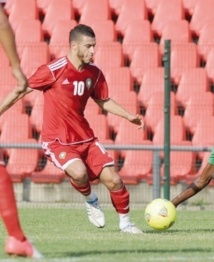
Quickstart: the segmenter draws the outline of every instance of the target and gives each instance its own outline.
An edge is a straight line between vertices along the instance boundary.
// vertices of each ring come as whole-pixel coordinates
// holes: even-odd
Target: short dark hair
[[[75,41],[79,39],[81,35],[88,36],[94,38],[95,38],[95,34],[92,28],[88,26],[83,24],[80,24],[76,26],[70,31],[69,36],[69,43],[71,43],[71,41]]]

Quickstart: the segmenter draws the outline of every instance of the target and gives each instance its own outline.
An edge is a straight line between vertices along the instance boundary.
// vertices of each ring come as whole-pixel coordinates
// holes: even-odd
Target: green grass
[[[86,262],[90,261],[97,262],[107,262],[122,261],[122,262],[143,261],[214,261],[214,213],[210,211],[178,211],[178,219],[171,229],[164,232],[158,232],[148,227],[144,221],[143,214],[143,210],[134,209],[131,213],[132,220],[146,233],[142,235],[131,235],[118,232],[118,219],[117,215],[112,208],[105,208],[106,222],[105,228],[101,229],[96,228],[88,222],[84,208],[20,208],[20,216],[24,230],[29,237],[34,240],[36,246],[46,257],[41,261],[61,261]],[[3,227],[1,223],[0,232],[0,261],[28,261],[28,259],[20,258],[10,258],[4,252],[3,248],[6,235]]]

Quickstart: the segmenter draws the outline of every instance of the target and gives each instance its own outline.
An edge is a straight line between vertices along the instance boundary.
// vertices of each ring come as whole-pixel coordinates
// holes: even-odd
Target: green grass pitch
[[[168,230],[164,232],[158,232],[148,227],[143,219],[144,210],[138,209],[133,209],[131,213],[131,217],[134,223],[140,227],[146,233],[142,235],[132,235],[120,233],[118,229],[118,217],[113,208],[104,208],[106,219],[106,225],[104,229],[99,229],[93,226],[88,220],[85,209],[76,207],[68,208],[56,208],[50,207],[40,208],[36,207],[32,208],[19,208],[21,221],[26,234],[34,241],[35,245],[46,257],[40,261],[48,261],[53,262],[57,261],[86,262],[90,261],[97,262],[112,262],[120,261],[124,262],[141,261],[206,261],[214,261],[214,212],[210,211],[178,211],[178,217],[176,223]],[[27,261],[37,261],[30,259],[9,257],[4,252],[3,248],[6,235],[1,222],[0,229],[0,262]]]

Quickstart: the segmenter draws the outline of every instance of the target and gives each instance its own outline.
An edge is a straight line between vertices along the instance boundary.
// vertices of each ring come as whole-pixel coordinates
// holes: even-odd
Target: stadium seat
[[[13,182],[23,182],[23,181],[26,177],[30,177],[32,172],[36,170],[38,159],[38,149],[30,148],[12,148],[10,152],[10,154],[6,168]],[[33,144],[36,146],[38,145],[37,141],[34,139],[29,139],[24,142],[26,143]]]
[[[148,174],[152,173],[153,152],[150,150],[126,150],[125,155],[125,157],[123,165],[119,173],[123,179],[125,183],[130,184],[136,184],[140,182],[141,181],[146,179]],[[152,142],[149,140],[145,140],[140,144],[143,146],[151,146]]]
[[[64,171],[61,170],[54,165],[51,161],[47,161],[47,162],[44,168],[40,171],[36,171],[32,172],[31,177],[31,181],[35,183],[52,183],[56,184],[62,182],[65,177],[66,177]]]
[[[195,166],[196,156],[195,152],[189,151],[171,151],[170,156],[170,184],[176,184],[181,181],[185,181],[187,175],[194,174],[195,174],[196,171]],[[192,146],[190,141],[184,141],[186,142],[179,144],[182,146],[187,146],[191,147]],[[162,178],[164,175],[164,166],[162,166],[161,173]]]
[[[103,1],[97,0],[89,0],[91,1],[86,1],[82,10],[79,23],[82,24],[86,24],[90,26],[92,21],[96,22],[97,20],[98,24],[100,20],[109,20],[111,19],[110,14],[110,9],[109,5],[108,0],[101,0]]]
[[[28,77],[32,75],[38,67],[50,61],[50,57],[48,45],[46,42],[40,42],[42,43],[38,43],[32,44],[34,43],[29,44],[24,48],[21,59],[21,65],[25,73]]]
[[[214,46],[209,52],[207,56],[207,60],[206,63],[205,68],[208,78],[210,82],[214,82]]]
[[[9,66],[10,65],[5,65],[5,66],[1,68],[0,78],[0,82],[1,90],[5,87],[3,86],[11,86],[11,89],[16,86],[16,82],[12,74],[11,69]],[[0,62],[1,64],[1,60],[0,58]]]
[[[214,113],[214,105],[213,94],[210,92],[199,92],[197,91],[192,93],[192,95],[186,104],[184,113],[183,117],[184,123],[186,127],[190,133],[194,134],[199,119],[204,118],[211,117]]]
[[[105,115],[101,114],[93,115],[89,113],[91,112],[86,110],[85,112],[85,116],[90,125],[90,126],[94,132],[95,136],[97,136],[99,139],[102,144],[103,142],[101,141],[107,141],[105,140],[110,139],[110,135],[107,118]]]
[[[124,66],[124,59],[122,51],[122,47],[120,43],[118,42],[113,42],[111,43],[103,43],[96,46],[96,50],[94,58],[94,62],[96,66],[100,67],[102,69],[115,67],[115,68]]]
[[[214,128],[214,116],[211,116],[207,115],[206,117],[198,119],[197,126],[196,126],[194,134],[193,133],[192,144],[195,146],[199,146],[204,147],[209,146],[213,146],[214,142],[214,137],[211,130],[213,130]]]
[[[184,141],[186,140],[186,132],[184,124],[183,119],[181,116],[177,115],[171,115],[170,124],[170,139],[171,143],[175,145],[179,145]],[[153,144],[156,145],[163,145],[164,143],[164,120],[160,120],[158,124],[155,129],[153,139]]]
[[[171,75],[172,79],[175,84],[178,84],[182,75],[187,69],[199,67],[199,56],[197,52],[197,48],[195,44],[193,43],[183,43],[181,44],[172,44],[171,47]]]
[[[124,33],[124,36],[122,44],[123,49],[123,53],[130,59],[128,60],[132,60],[133,55],[134,51],[137,46],[141,46],[142,44],[152,42],[153,40],[153,36],[152,34],[150,22],[147,20],[131,20]]]
[[[202,60],[202,61],[206,62],[207,60],[208,55],[210,51],[211,50],[213,49],[214,41],[214,30],[212,24],[213,26],[214,19],[212,20],[210,20],[204,23],[203,27],[201,29],[197,44],[197,47],[198,53],[200,56]]]
[[[160,41],[160,48],[162,55],[164,52],[164,44],[165,40],[170,39],[172,44],[187,43],[191,41],[191,33],[189,27],[189,23],[185,20],[171,20],[167,22],[166,23],[162,31],[162,33]]]
[[[146,110],[145,117],[146,127],[149,128],[154,133],[159,121],[163,121],[164,115],[164,91],[160,92],[161,91],[152,94],[150,99],[148,102]],[[171,114],[174,115],[177,113],[176,102],[175,96],[174,92],[171,92],[170,95],[170,106]]]
[[[209,83],[208,78],[206,72],[204,68],[189,68],[191,69],[187,69],[182,73],[179,84],[177,89],[176,96],[177,101],[181,103],[184,107],[193,94],[198,92],[200,93],[209,91]]]
[[[110,68],[106,70],[105,75],[106,80],[109,87],[118,85],[119,86],[129,87],[130,88],[126,91],[130,91],[134,89],[133,84],[134,86],[134,82],[132,77],[131,74],[129,67],[119,67],[117,68]],[[124,88],[123,89],[124,91]]]
[[[190,28],[194,35],[199,36],[202,29],[205,23],[210,20],[213,20],[213,14],[212,10],[213,6],[213,2],[212,0],[208,0],[204,1],[200,0],[201,1],[197,1],[197,3],[194,9],[190,23]]]
[[[161,92],[161,94],[164,90],[164,68],[158,67],[154,68],[151,68],[144,72],[140,86],[140,89],[138,93],[138,100],[140,105],[146,107],[148,106],[149,101],[154,93]]]
[[[41,133],[43,121],[43,105],[44,103],[43,92],[35,91],[34,90],[35,94],[37,92],[37,97],[36,95],[35,100],[32,109],[30,117],[30,122],[32,126],[33,129],[40,133]]]
[[[155,15],[157,8],[159,4],[160,0],[152,0],[154,1],[149,0],[145,0],[146,5],[149,13],[150,14],[153,16]]]
[[[147,43],[149,44],[144,44],[139,47],[136,47],[135,51],[134,52],[133,57],[131,61],[130,66],[131,73],[135,81],[140,84],[146,71],[156,68],[161,66],[161,56],[160,54],[158,45],[155,43]]]
[[[14,1],[13,2],[9,16],[9,20],[14,30],[16,30],[19,21],[22,20],[31,20],[38,19],[39,17],[38,8],[36,4],[36,0],[18,0]]]
[[[183,6],[186,13],[187,14],[188,14],[191,18],[194,12],[195,8],[197,5],[201,0],[182,0]]]
[[[39,10],[39,12],[43,14],[44,15],[45,15],[49,6],[52,2],[52,0],[37,0],[37,6]]]
[[[135,92],[133,91],[128,91],[128,87],[123,90],[122,88],[124,88],[124,85],[121,86],[121,88],[118,88],[118,85],[113,86],[113,84],[110,88],[110,91],[109,96],[123,107],[130,112],[134,114],[137,114],[138,112],[137,100],[137,96]],[[107,116],[109,125],[112,131],[117,132],[118,130],[118,128],[121,122],[119,117],[116,115],[110,113],[109,112]]]
[[[113,14],[117,16],[118,16],[122,7],[124,0],[116,0],[118,1],[113,0],[109,0],[109,5]]]
[[[61,20],[54,26],[50,40],[49,45],[50,55],[51,53],[52,58],[56,58],[61,56],[58,55],[61,53],[61,47],[64,46],[68,46],[69,48],[69,34],[70,30],[74,28],[77,24],[78,23],[74,20]]]
[[[88,0],[72,0],[72,4],[75,12],[76,13],[79,15],[81,15],[85,5]]]
[[[147,9],[145,4],[144,0],[123,0],[118,18],[115,25],[117,30],[118,34],[123,36],[125,33],[125,31],[128,26],[132,20],[146,20],[148,17]]]
[[[43,40],[43,35],[42,31],[41,22],[38,20],[33,20],[27,19],[29,20],[21,20],[17,23],[17,27],[15,33],[16,41],[18,45],[22,45],[34,42],[42,42]]]
[[[157,9],[155,13],[154,18],[152,22],[152,29],[156,35],[161,36],[164,28],[167,23],[172,20],[180,20],[184,19],[184,10],[182,4],[182,0],[173,0],[175,1],[167,0],[160,0],[158,4]]]
[[[52,0],[52,2],[48,7],[46,12],[45,17],[43,21],[42,28],[44,32],[45,35],[51,36],[54,27],[59,21],[64,20],[73,20],[74,18],[74,12],[72,4],[73,3],[69,0]]]
[[[91,26],[95,33],[96,37],[96,44],[102,43],[115,42],[117,39],[116,33],[115,26],[112,20],[102,20],[98,22],[96,21],[91,23]]]

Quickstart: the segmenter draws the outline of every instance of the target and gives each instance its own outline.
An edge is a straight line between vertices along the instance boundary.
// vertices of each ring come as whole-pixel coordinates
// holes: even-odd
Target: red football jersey
[[[66,57],[61,57],[63,58],[57,59],[46,65],[39,67],[33,76],[29,78],[29,84],[30,88],[43,91],[44,97],[43,125],[42,130],[42,141],[49,142],[54,141],[58,139],[62,144],[72,144],[90,140],[95,136],[93,132],[84,116],[84,110],[88,99],[91,97],[95,100],[104,100],[108,99],[108,87],[104,76],[99,68],[92,64],[85,65],[82,71],[78,71]]]

